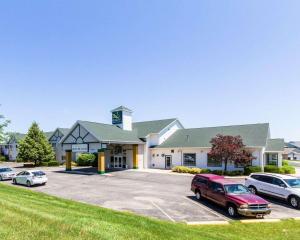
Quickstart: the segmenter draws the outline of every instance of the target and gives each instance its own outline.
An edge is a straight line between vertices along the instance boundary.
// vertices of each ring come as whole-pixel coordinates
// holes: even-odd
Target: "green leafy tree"
[[[47,162],[51,161],[55,159],[55,155],[52,147],[44,134],[39,128],[38,124],[35,121],[30,128],[26,136],[22,141],[21,139],[19,146],[18,161],[29,162],[34,162],[36,166],[40,165],[43,162]]]

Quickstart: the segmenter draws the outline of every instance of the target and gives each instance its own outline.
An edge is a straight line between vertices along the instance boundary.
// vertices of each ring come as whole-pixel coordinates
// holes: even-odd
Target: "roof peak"
[[[130,109],[122,105],[110,111],[112,112],[119,111],[123,111],[131,113],[132,113],[134,112]]]

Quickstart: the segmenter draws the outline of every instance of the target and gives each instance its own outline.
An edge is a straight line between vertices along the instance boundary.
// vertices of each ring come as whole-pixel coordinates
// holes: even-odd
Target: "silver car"
[[[48,179],[47,179],[46,175],[43,171],[37,170],[30,170],[26,171],[23,171],[19,173],[13,177],[13,183],[16,184],[21,184],[30,187],[34,185],[44,185],[46,184]]]
[[[0,181],[12,179],[15,175],[16,174],[15,171],[12,171],[14,170],[8,167],[0,167]]]

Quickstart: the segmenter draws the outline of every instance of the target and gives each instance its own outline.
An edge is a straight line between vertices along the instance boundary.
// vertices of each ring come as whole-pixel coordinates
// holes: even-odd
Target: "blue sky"
[[[215,1],[211,0],[201,1],[151,0],[123,1],[65,1],[61,0],[43,1],[36,0],[24,1],[9,0],[0,2],[0,96],[1,110],[12,122],[8,130],[25,132],[33,120],[37,121],[45,131],[52,130],[58,126],[69,127],[78,119],[111,123],[110,109],[123,104],[134,110],[134,121],[140,121],[174,117],[178,117],[185,127],[198,127],[265,122],[270,122],[272,137],[283,137],[289,140],[300,140],[300,116],[299,112],[300,86],[300,1],[254,1]]]

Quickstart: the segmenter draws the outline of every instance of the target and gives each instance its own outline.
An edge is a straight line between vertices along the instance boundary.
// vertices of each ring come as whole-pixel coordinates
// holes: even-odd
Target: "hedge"
[[[52,166],[59,166],[60,165],[58,161],[54,160],[47,162],[43,162],[42,161],[41,166],[51,167]]]
[[[278,167],[274,165],[266,165],[264,168],[264,172],[272,173],[287,174],[295,174],[295,172],[296,172],[294,167],[289,165],[283,165],[282,167]],[[262,171],[261,167],[257,166],[247,166],[249,167],[245,167],[244,170],[245,175],[248,175],[252,173],[258,172],[262,172]]]
[[[183,166],[177,166],[172,169],[173,172],[184,173],[197,174],[202,173],[212,173],[217,175],[221,175],[236,176],[243,175],[243,171],[237,170],[232,171],[228,171],[224,173],[223,170],[212,170],[208,169],[192,168],[187,167]]]
[[[77,165],[80,166],[92,166],[94,164],[95,158],[96,158],[94,154],[87,153],[83,153],[79,155],[77,159]]]
[[[0,162],[6,161],[7,160],[5,156],[1,155],[0,156]]]

